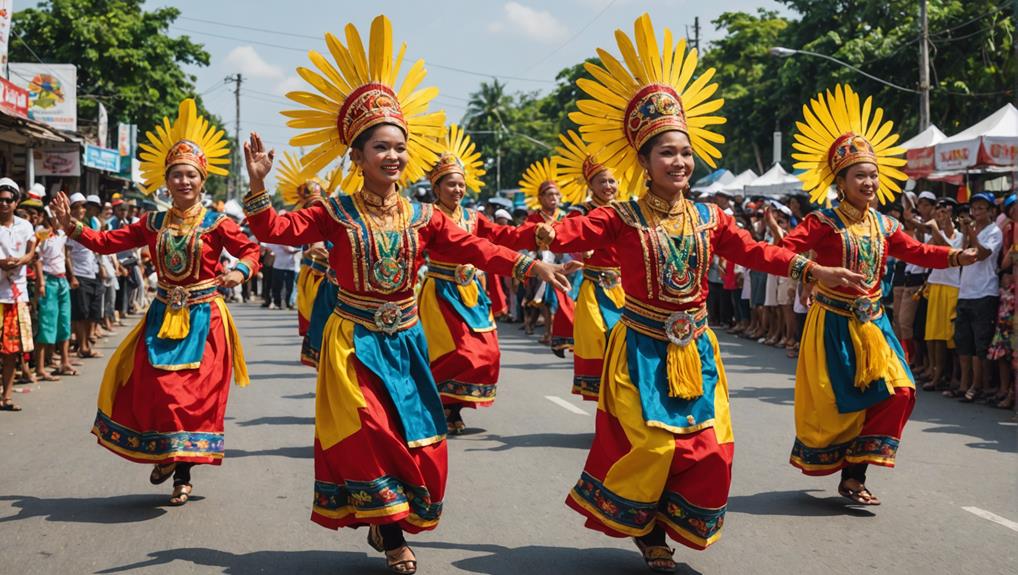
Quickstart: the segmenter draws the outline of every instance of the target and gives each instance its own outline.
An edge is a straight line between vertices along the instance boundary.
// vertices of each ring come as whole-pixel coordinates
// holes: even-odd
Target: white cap
[[[922,191],[918,196],[917,200],[927,200],[931,202],[936,203],[937,199],[936,195],[929,191]]]
[[[69,204],[74,205],[80,203],[85,203],[87,200],[85,196],[79,192],[74,192],[69,198]]]
[[[31,198],[38,199],[44,199],[46,190],[44,186],[39,183],[33,183],[27,195]]]
[[[496,210],[494,214],[494,219],[504,218],[508,220],[512,220],[512,215],[506,210],[501,208]]]
[[[771,204],[773,208],[779,211],[786,216],[790,217],[793,215],[789,207],[777,201],[773,201]]]
[[[16,182],[9,178],[5,177],[0,179],[0,188],[8,187],[13,189],[20,196],[20,188]]]
[[[91,194],[86,197],[86,203],[93,203],[100,207],[102,206],[102,200],[97,194]]]

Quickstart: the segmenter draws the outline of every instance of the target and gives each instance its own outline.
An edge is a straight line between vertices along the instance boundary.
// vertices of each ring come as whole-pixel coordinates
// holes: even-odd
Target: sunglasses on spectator
[[[16,202],[15,198],[11,197],[0,197],[0,204],[13,204]]]

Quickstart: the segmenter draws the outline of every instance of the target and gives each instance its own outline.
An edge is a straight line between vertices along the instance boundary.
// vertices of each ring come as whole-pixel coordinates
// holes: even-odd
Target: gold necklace
[[[677,216],[684,212],[684,197],[680,194],[678,199],[672,202],[664,199],[651,192],[645,194],[646,204],[652,211],[672,217]]]

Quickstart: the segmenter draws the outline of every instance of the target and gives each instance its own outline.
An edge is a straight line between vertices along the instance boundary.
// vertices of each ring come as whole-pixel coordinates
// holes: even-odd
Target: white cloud
[[[276,87],[276,92],[281,95],[284,95],[289,92],[294,91],[315,91],[301,78],[297,76],[288,76],[279,83]]]
[[[550,43],[564,40],[568,33],[568,28],[558,20],[548,11],[535,9],[515,1],[509,1],[503,5],[504,21],[497,21],[489,24],[488,30],[495,33],[507,30],[516,30],[528,37],[539,42]]]
[[[243,75],[252,78],[259,78],[281,80],[284,76],[283,70],[279,67],[271,64],[262,58],[257,52],[253,46],[238,46],[229,52],[225,60],[228,65],[232,66]]]

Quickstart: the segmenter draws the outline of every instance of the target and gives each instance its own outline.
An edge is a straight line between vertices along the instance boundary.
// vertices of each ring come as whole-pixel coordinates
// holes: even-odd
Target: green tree
[[[128,122],[138,124],[139,139],[165,116],[175,117],[179,100],[195,96],[195,77],[183,71],[185,65],[208,66],[210,57],[203,47],[186,36],[172,37],[168,28],[180,14],[179,9],[167,7],[146,11],[142,8],[143,0],[45,0],[36,7],[21,10],[13,14],[13,37],[10,44],[10,61],[35,62],[37,57],[46,63],[69,63],[77,66],[78,117],[87,121],[97,117],[97,102],[101,101],[107,109],[111,122]],[[219,126],[224,124],[208,112],[197,97],[199,110]],[[225,184],[220,178],[213,178],[208,191],[213,193]]]

